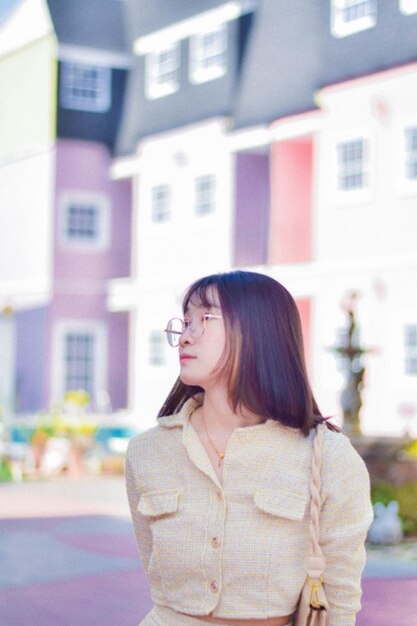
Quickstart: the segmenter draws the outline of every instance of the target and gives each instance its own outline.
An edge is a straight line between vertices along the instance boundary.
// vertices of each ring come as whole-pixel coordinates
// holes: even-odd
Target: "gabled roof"
[[[125,18],[126,0],[48,0],[49,9],[54,25],[59,44],[84,47],[92,49],[122,53],[130,52],[130,45],[126,37]]]
[[[153,33],[180,21],[223,5],[227,4],[230,0],[127,0],[129,37],[132,39]]]
[[[235,127],[241,127],[269,123],[279,117],[315,109],[314,94],[318,87],[319,77],[327,60],[324,52],[323,33],[326,29],[323,12],[324,0],[309,2],[302,0],[293,0],[287,3],[273,0],[263,0],[258,7],[237,90],[233,114]]]
[[[329,0],[278,2],[274,0],[262,0],[257,11],[241,74],[233,112],[234,125],[238,128],[260,124],[266,124],[283,117],[316,109],[315,93],[323,87],[412,62],[417,59],[417,14],[405,15],[401,12],[398,2],[379,2],[376,26],[345,37],[335,37],[331,31],[331,5]]]

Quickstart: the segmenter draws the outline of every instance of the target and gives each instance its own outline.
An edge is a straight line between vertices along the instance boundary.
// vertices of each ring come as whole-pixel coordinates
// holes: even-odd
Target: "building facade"
[[[50,297],[43,307],[22,313],[17,324],[17,361],[16,407],[19,414],[32,414],[49,409],[52,404],[62,402],[65,392],[81,389],[89,393],[91,410],[106,413],[127,407],[127,380],[128,314],[109,315],[106,304],[107,281],[113,277],[128,275],[130,268],[130,242],[131,196],[130,183],[111,181],[109,174],[120,119],[130,60],[124,27],[122,3],[108,2],[90,3],[49,0],[48,7],[58,42],[56,61],[57,88],[51,101],[56,112],[57,142],[53,187],[48,191],[53,210],[49,218],[52,249],[52,264]]]
[[[176,357],[163,342],[164,319],[177,313],[181,292],[194,277],[233,267],[245,267],[270,274],[285,284],[297,299],[303,325],[309,370],[322,412],[341,418],[340,395],[346,376],[333,350],[346,340],[346,307],[354,304],[360,330],[359,342],[366,349],[362,417],[362,430],[381,434],[400,433],[416,427],[416,304],[411,286],[416,282],[417,270],[412,238],[415,231],[414,107],[417,7],[415,2],[335,1],[277,3],[272,0],[257,2],[182,2],[166,11],[157,1],[148,13],[141,3],[131,3],[131,10],[137,9],[133,47],[136,54],[112,171],[115,178],[134,180],[134,271],[130,279],[111,283],[109,302],[111,310],[130,310],[135,328],[132,336],[130,402],[141,428],[154,424],[156,412],[174,380],[177,369]],[[210,198],[210,189],[223,188],[216,225],[217,235],[207,227],[207,240],[200,239],[199,225],[204,223],[190,217],[193,189],[195,210],[199,183]],[[196,184],[196,170],[209,152],[212,163],[221,165],[221,183],[207,178]],[[213,153],[202,138],[208,128],[212,141]]]
[[[168,318],[180,314],[181,293],[192,280],[209,273],[241,267],[270,274],[287,286],[296,298],[302,321],[309,370],[322,412],[341,418],[340,396],[347,376],[334,352],[346,340],[347,306],[355,307],[366,369],[363,392],[362,425],[364,432],[399,433],[416,427],[417,336],[416,303],[412,286],[416,281],[415,228],[417,121],[415,117],[417,42],[417,7],[414,0],[387,3],[375,0],[328,0],[279,3],[273,0],[183,0],[175,3],[135,0],[20,2],[10,0],[2,7],[0,77],[13,97],[1,104],[6,121],[0,155],[2,218],[16,238],[3,235],[1,250],[6,270],[1,278],[3,352],[8,359],[2,389],[3,405],[29,414],[46,408],[73,387],[88,390],[94,408],[107,411],[127,407],[141,429],[150,426],[177,374],[177,354],[166,345],[163,330]],[[34,25],[30,38],[23,41],[15,36],[22,16]],[[28,88],[33,96],[30,112],[23,108]],[[55,114],[58,134],[56,152],[54,140]]]
[[[56,64],[57,42],[46,2],[42,0],[22,0],[2,3],[0,9],[0,144],[0,398],[0,416],[7,421],[16,410],[16,387],[19,383],[19,350],[17,346],[21,321],[24,317],[42,318],[42,312],[50,301],[52,288],[52,261],[53,247],[51,225],[52,218],[55,157],[55,119],[54,98],[56,91]],[[24,359],[33,360],[35,369],[40,363],[28,344]],[[40,333],[44,328],[44,319],[39,319]]]

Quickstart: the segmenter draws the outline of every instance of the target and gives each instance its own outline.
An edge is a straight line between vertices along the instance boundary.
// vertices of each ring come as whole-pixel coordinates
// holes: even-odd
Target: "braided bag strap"
[[[294,626],[330,626],[329,607],[323,584],[323,575],[325,568],[325,559],[319,544],[319,518],[321,506],[321,483],[322,447],[325,425],[320,423],[316,428],[312,450],[312,467],[310,483],[311,498],[310,499],[309,548],[307,560],[307,576],[301,592],[293,622]]]
[[[309,533],[310,537],[309,552],[309,563],[312,563],[314,571],[309,575],[320,576],[324,569],[325,563],[323,554],[319,544],[319,519],[321,507],[321,477],[322,455],[322,447],[325,429],[327,428],[325,424],[319,424],[316,428],[316,433],[313,440],[312,459],[312,467],[310,483],[310,490],[311,494],[310,505],[310,514]],[[321,572],[317,572],[317,567],[322,570]]]

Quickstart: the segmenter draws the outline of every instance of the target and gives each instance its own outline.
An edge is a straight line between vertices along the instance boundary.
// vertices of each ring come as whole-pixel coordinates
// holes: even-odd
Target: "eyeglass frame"
[[[181,336],[186,330],[190,329],[190,325],[186,326],[187,320],[182,319],[177,317],[173,317],[168,321],[167,326],[164,330],[169,345],[174,348],[179,346]],[[201,333],[197,338],[192,335],[196,340],[200,339],[203,335],[206,329],[206,322],[211,319],[223,319],[223,316],[215,314],[207,313],[202,314],[203,322],[203,329]],[[183,331],[176,331],[168,330],[169,324],[175,320],[178,320],[182,325]],[[168,335],[178,335],[178,343],[174,345],[168,340]]]

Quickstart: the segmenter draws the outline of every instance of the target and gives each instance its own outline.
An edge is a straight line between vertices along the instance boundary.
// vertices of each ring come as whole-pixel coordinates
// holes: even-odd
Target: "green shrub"
[[[385,506],[391,501],[397,499],[395,486],[389,482],[385,481],[381,481],[381,482],[374,484],[371,489],[371,494],[372,504],[379,502]]]
[[[382,481],[373,485],[371,489],[371,498],[373,504],[380,502],[386,506],[390,501],[395,500],[399,502],[399,513],[405,535],[413,535],[417,534],[417,481],[411,481],[397,486],[386,481]]]
[[[407,445],[404,449],[404,451],[409,458],[413,459],[417,459],[417,439]]]
[[[0,482],[7,482],[12,480],[12,474],[11,470],[10,465],[7,461],[3,460],[0,460]]]
[[[399,509],[403,522],[404,532],[407,534],[412,534],[417,533],[417,481],[408,482],[398,486],[396,490],[396,498],[399,503]]]

